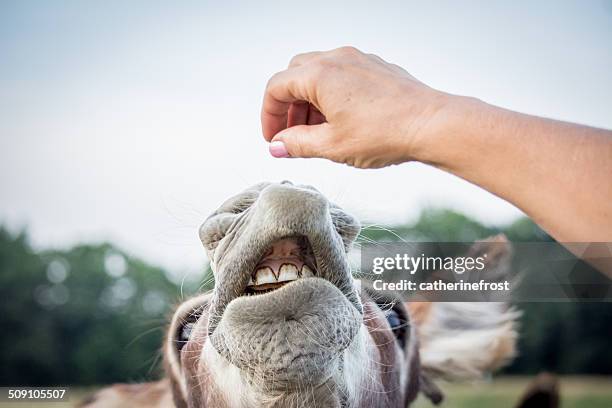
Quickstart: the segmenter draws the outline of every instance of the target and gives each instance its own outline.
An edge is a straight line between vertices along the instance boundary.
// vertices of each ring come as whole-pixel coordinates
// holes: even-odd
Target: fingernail
[[[272,141],[269,145],[269,151],[272,156],[278,158],[283,158],[290,157],[290,156],[285,146],[285,144],[281,141]]]

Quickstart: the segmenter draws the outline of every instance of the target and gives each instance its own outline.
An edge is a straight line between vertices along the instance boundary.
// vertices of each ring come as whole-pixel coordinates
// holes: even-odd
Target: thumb
[[[331,144],[331,129],[329,123],[325,122],[317,125],[298,125],[285,129],[274,136],[270,144],[270,152],[273,156],[278,157],[313,158],[325,158],[324,152],[329,151]]]

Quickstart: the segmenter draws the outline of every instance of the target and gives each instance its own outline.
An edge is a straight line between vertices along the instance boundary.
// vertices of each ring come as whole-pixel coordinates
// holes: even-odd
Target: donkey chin
[[[367,283],[352,278],[347,255],[360,229],[358,221],[311,187],[285,183],[260,183],[229,199],[205,221],[200,230],[200,237],[210,260],[215,279],[215,289],[182,303],[172,318],[164,346],[166,379],[154,383],[135,385],[118,385],[102,390],[85,402],[84,406],[225,407],[407,407],[421,392],[436,404],[442,400],[442,393],[433,382],[437,378],[455,380],[474,379],[503,365],[515,354],[517,312],[502,303],[403,303],[392,295],[372,291]],[[511,247],[504,238],[499,236],[477,244],[483,251],[491,241],[495,256],[489,256],[487,268],[508,269]]]

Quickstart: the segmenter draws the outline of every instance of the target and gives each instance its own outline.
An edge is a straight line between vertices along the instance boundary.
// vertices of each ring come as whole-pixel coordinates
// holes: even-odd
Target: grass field
[[[502,377],[489,382],[470,384],[440,384],[445,394],[445,402],[440,406],[450,408],[471,408],[480,407],[511,408],[515,406],[528,384],[533,379],[530,377]],[[560,382],[561,408],[612,408],[612,377],[561,377]],[[420,408],[435,407],[427,400],[420,396],[415,407]]]
[[[489,382],[470,384],[440,384],[446,395],[445,401],[441,406],[447,408],[480,408],[484,407],[503,408],[512,408],[532,378],[524,377],[501,377]],[[560,380],[562,408],[612,408],[612,377],[564,377]],[[22,407],[45,408],[57,408],[72,407],[95,389],[72,388],[70,401],[65,403],[30,403],[0,402],[0,408],[17,408]],[[415,408],[428,408],[435,407],[430,402],[419,396]]]

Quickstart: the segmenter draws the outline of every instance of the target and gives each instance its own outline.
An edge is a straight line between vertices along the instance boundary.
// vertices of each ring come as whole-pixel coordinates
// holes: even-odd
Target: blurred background
[[[458,94],[471,95],[514,110],[611,129],[612,83],[612,1],[468,2],[311,2],[307,4],[187,1],[171,6],[164,2],[4,1],[0,5],[0,385],[64,385],[97,386],[119,381],[140,381],[157,376],[164,321],[174,304],[201,289],[208,263],[196,233],[199,225],[225,198],[256,182],[288,180],[313,185],[362,220],[365,226],[385,226],[405,238],[470,241],[503,231],[513,240],[550,240],[515,207],[462,180],[415,162],[377,171],[358,170],[318,160],[276,160],[270,157],[260,131],[259,114],[263,90],[270,75],[284,68],[295,53],[352,45],[399,65],[430,86]],[[600,395],[587,387],[612,374],[612,352],[610,348],[612,308],[606,303],[523,304],[520,355],[503,374],[528,376],[543,370],[579,377],[575,406],[612,406],[612,398],[586,402],[580,399]],[[397,236],[377,227],[364,230],[364,237],[391,240]]]

